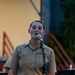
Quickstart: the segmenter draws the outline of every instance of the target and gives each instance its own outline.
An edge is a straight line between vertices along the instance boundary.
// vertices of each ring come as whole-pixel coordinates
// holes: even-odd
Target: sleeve
[[[50,55],[49,62],[48,71],[51,72],[56,72],[56,64],[55,59],[55,55],[53,50],[51,50]]]
[[[19,60],[18,59],[18,47],[16,47],[12,55],[10,64],[10,68],[14,69],[18,69]]]

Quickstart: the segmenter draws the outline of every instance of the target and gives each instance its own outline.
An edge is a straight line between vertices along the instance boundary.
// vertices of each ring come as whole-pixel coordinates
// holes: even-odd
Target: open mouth
[[[35,35],[39,34],[40,33],[36,32]]]

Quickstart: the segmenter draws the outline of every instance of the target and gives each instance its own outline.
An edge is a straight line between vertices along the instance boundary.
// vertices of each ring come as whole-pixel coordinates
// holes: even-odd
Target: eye
[[[32,26],[32,29],[36,29],[36,26]]]
[[[40,30],[44,29],[40,26],[37,28]]]

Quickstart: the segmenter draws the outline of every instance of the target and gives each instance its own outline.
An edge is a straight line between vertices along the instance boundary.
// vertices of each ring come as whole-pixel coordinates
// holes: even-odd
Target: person
[[[3,72],[7,72],[8,73],[10,68],[11,58],[12,57],[10,57],[3,66]]]
[[[40,68],[43,67],[44,62],[43,61],[42,51],[40,47],[40,41],[38,37],[35,36],[38,34],[40,34],[43,39],[43,35],[45,34],[45,29],[44,25],[41,21],[37,20],[33,21],[30,25],[29,30],[28,28],[28,32],[31,36],[30,40],[28,42],[21,44],[17,45],[12,55],[10,69],[8,75],[42,75],[46,73],[43,73],[42,69]],[[48,75],[55,75],[56,71],[56,68],[55,57],[53,49],[51,49],[51,48],[47,46],[43,43],[43,48],[45,52],[45,60],[47,64],[48,62],[47,66],[48,64],[47,71]]]

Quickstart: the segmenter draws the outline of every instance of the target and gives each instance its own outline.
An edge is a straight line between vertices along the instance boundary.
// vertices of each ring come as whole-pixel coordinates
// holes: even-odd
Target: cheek
[[[40,29],[40,33],[43,33],[45,31],[41,30]]]
[[[43,31],[40,32],[42,36],[43,35],[46,33]]]
[[[34,32],[31,28],[29,31],[30,35],[31,34]]]

